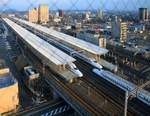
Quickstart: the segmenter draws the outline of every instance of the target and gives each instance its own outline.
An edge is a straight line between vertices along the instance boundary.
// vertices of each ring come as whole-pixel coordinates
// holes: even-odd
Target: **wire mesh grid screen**
[[[93,50],[97,54],[98,45],[106,50],[106,48],[111,52],[101,57],[105,60],[112,64],[113,71],[112,69],[108,70],[116,73],[119,76],[138,85],[142,84],[149,80],[150,75],[149,68],[149,57],[144,57],[145,59],[141,59],[139,61],[133,62],[137,55],[139,57],[137,53],[139,52],[143,52],[143,47],[145,51],[150,51],[150,21],[149,23],[150,0],[0,0],[0,15],[7,14],[11,17],[15,14],[17,18],[25,20],[30,20],[30,22],[36,23],[41,25],[44,27],[49,29],[49,31],[45,32],[43,36],[39,35],[33,30],[30,30],[32,34],[37,34],[37,38],[36,39],[40,41],[40,39],[47,39],[48,37],[46,33],[48,32],[60,39],[63,39],[64,43],[63,50],[67,45],[67,47],[77,51],[79,48],[84,46],[83,50],[87,52],[88,51],[86,55],[80,48],[82,54],[89,58],[91,58],[94,63],[101,59],[96,59],[97,57],[88,54]],[[51,49],[51,54],[46,48],[47,42],[39,43],[36,41],[29,39],[32,36],[27,34],[25,38],[28,38],[31,43],[33,42],[46,53],[49,53],[51,56],[58,57],[58,62],[62,61],[66,63],[67,61],[70,54],[64,53],[63,55],[55,51],[62,49],[58,47],[62,41],[58,42],[51,40],[51,42],[55,47],[57,43],[57,50],[56,48]],[[39,19],[40,4],[48,6],[49,11],[48,15],[48,19],[46,23],[41,21],[43,19]],[[69,40],[70,36],[65,36],[58,32],[58,31],[62,32],[80,39],[87,41],[88,45],[83,45],[81,41],[75,41],[68,45],[65,40]],[[138,52],[135,52],[134,54],[125,52],[128,56],[124,58],[123,56],[119,55],[122,51],[122,49],[126,49],[126,43],[130,47],[134,48],[138,48]],[[122,29],[120,33],[116,30],[120,30],[114,19],[116,16],[121,17],[122,21]],[[110,45],[114,45],[115,42],[120,43],[115,45],[118,47],[109,47],[105,45],[105,41],[100,42],[99,37],[101,40],[101,34],[103,38],[108,40]],[[125,70],[129,67],[139,69],[138,71],[143,73],[133,73],[132,70]],[[43,61],[44,65],[48,65],[49,59],[45,58],[47,60]],[[73,67],[75,70],[78,69],[75,65],[71,65],[68,69]],[[116,52],[114,53],[110,50],[117,50],[120,52],[118,55]],[[82,71],[78,70],[78,76],[82,75]],[[115,32],[112,28],[114,24],[116,25]],[[88,35],[87,33],[93,34],[94,36],[91,40],[91,35]],[[80,85],[87,90],[88,86]],[[118,71],[114,71],[117,68],[113,66],[119,66]],[[117,37],[117,41],[111,41],[111,40]],[[58,33],[53,34],[55,29]],[[44,69],[45,67],[43,65],[43,72],[45,71]],[[15,22],[15,21],[12,17],[11,20]],[[29,15],[31,10],[31,18]],[[75,38],[71,38],[72,40],[76,40]],[[77,49],[73,49],[75,45]],[[131,59],[127,57],[131,55]],[[97,50],[92,49],[91,46]],[[39,31],[37,28],[35,31]],[[93,38],[99,38],[94,40]],[[24,29],[19,29],[22,31]],[[86,33],[87,35],[82,35]],[[85,50],[89,48],[90,50]],[[75,61],[72,59],[73,63]],[[13,25],[10,27],[13,28]],[[35,13],[37,10],[37,14]],[[99,43],[103,43],[102,45]],[[126,25],[128,28],[127,30]],[[145,12],[145,14],[142,13]],[[55,38],[50,39],[56,39]]]
[[[91,11],[101,9],[99,10],[108,11],[119,11],[117,12],[126,11],[138,11],[138,8],[143,7],[149,8],[150,7],[150,3],[149,0],[106,0],[108,1],[104,0],[58,0],[23,0],[1,0],[0,3],[0,8],[1,12],[4,11],[17,11],[15,10],[22,11],[27,11],[32,8],[35,7],[36,7],[40,4],[48,4],[50,10],[57,10],[59,9],[72,11],[70,10],[80,10]]]
[[[131,30],[132,28],[132,21],[138,22],[139,20],[139,9],[142,8],[147,8],[149,12],[150,5],[150,1],[148,0],[1,0],[0,3],[0,14],[7,13],[11,14],[15,13],[17,17],[28,20],[28,15],[29,11],[34,9],[34,7],[38,9],[41,4],[45,4],[48,6],[49,12],[49,20],[47,24],[43,26],[46,26],[52,28],[58,31],[63,31],[63,32],[73,36],[77,37],[78,29],[74,29],[82,26],[83,29],[92,29],[90,30],[97,29],[104,29],[101,31],[103,31],[102,35],[106,35],[105,36],[110,39],[112,36],[111,32],[112,30],[108,28],[111,24],[112,20],[114,20],[114,16],[120,16],[122,20],[126,22],[130,22],[131,20]],[[84,39],[87,41],[94,44],[98,45],[99,44],[97,41],[89,40]],[[148,32],[147,31],[144,36],[141,36],[147,38],[149,37]],[[149,42],[146,41],[142,43],[149,46]],[[141,30],[142,26],[140,24],[140,27],[136,27]],[[69,25],[73,26],[71,27],[66,27]],[[57,54],[57,55],[61,58],[63,57]],[[133,35],[130,33],[131,36],[134,36],[135,32]],[[65,39],[66,38],[61,36],[61,38]],[[35,15],[31,18],[33,19]],[[105,31],[106,27],[108,29]],[[41,23],[39,22],[37,21],[37,23]],[[122,35],[123,37],[126,35]],[[88,31],[91,32],[93,31]]]

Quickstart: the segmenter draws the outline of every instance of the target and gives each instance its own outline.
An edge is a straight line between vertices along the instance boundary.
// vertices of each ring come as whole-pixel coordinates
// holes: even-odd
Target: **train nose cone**
[[[79,70],[78,73],[79,77],[83,77],[83,75]]]

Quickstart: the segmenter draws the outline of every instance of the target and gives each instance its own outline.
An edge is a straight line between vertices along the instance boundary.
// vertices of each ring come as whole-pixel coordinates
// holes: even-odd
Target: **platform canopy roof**
[[[103,55],[109,52],[108,51],[108,50],[104,48],[100,48],[100,47],[85,41],[74,37],[60,32],[54,30],[40,25],[29,22],[18,18],[14,17],[15,20],[20,22],[21,23],[22,23],[31,27],[50,36],[56,38],[69,44],[77,47],[78,48],[79,48],[93,54],[98,55]]]
[[[70,63],[75,61],[75,59],[58,49],[53,46],[44,40],[35,35],[24,28],[20,26],[12,21],[6,18],[3,18],[3,19],[17,34],[26,42],[33,48],[39,52],[37,53],[39,53],[47,59],[49,60],[56,65],[62,65]]]

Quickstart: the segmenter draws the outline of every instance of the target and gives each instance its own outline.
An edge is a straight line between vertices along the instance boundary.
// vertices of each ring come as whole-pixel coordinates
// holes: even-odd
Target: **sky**
[[[95,9],[110,10],[135,10],[133,11],[138,10],[139,7],[146,7],[150,9],[150,0],[0,0],[0,10],[14,9],[15,10],[24,11],[32,8],[33,7],[37,7],[40,3],[48,4],[50,9],[55,10],[59,9],[72,10],[91,10]]]

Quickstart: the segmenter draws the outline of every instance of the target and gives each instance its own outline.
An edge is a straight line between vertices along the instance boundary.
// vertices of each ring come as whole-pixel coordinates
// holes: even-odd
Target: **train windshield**
[[[75,64],[69,64],[69,67],[72,69],[78,70]]]
[[[94,59],[90,59],[91,62],[92,60],[92,62],[96,63],[98,62]]]
[[[75,67],[74,69],[77,70],[79,69]]]

